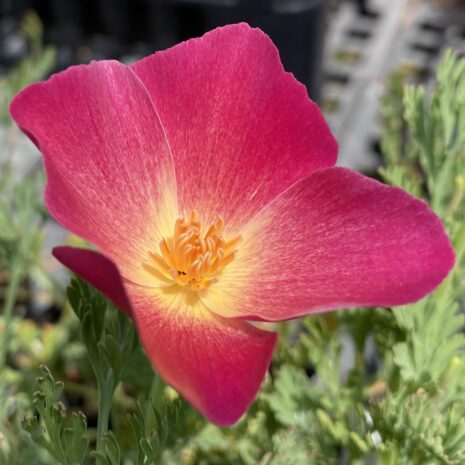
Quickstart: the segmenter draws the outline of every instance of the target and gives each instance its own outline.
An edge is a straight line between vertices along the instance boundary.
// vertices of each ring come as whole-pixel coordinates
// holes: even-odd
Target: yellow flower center
[[[149,252],[150,262],[143,265],[146,270],[157,276],[161,275],[164,279],[196,291],[205,289],[217,281],[217,276],[228,264],[232,262],[237,254],[235,247],[241,240],[240,235],[225,242],[223,236],[224,222],[221,217],[203,231],[198,212],[194,210],[188,215],[177,219],[174,228],[173,236],[161,240],[159,246],[159,252]]]

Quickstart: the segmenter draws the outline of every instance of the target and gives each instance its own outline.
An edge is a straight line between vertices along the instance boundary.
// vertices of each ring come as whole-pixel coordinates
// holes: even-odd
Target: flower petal
[[[126,288],[132,304],[134,317],[142,343],[153,365],[166,381],[185,396],[187,400],[212,422],[224,426],[230,425],[236,422],[253,401],[267,371],[277,339],[277,334],[259,330],[244,322],[224,319],[211,313],[203,305],[195,292],[182,290],[177,286],[161,289],[151,289],[127,283]]]
[[[131,307],[125,291],[120,273],[114,263],[103,255],[92,250],[65,246],[61,246],[53,248],[53,254],[57,260],[83,279],[87,281],[93,286],[108,297],[115,305],[130,317],[132,317]]]
[[[306,90],[290,73],[284,72],[277,49],[266,34],[243,23],[215,29],[198,39],[193,39],[135,63],[132,68],[142,80],[155,103],[172,149],[178,184],[178,193],[181,212],[197,209],[207,224],[220,215],[236,230],[245,223],[260,209],[289,186],[318,169],[335,165],[337,154],[337,145],[316,105],[308,98]]]
[[[125,277],[144,284],[152,284],[156,278],[141,267],[149,251],[158,245],[158,241],[172,229],[177,213],[174,169],[167,141],[151,99],[140,80],[130,69],[115,61],[100,61],[84,66],[76,66],[54,76],[46,82],[31,85],[18,94],[11,104],[11,114],[22,130],[28,134],[43,153],[47,175],[46,204],[54,218],[66,228],[95,244],[108,257],[117,264]]]
[[[235,423],[253,401],[268,368],[277,339],[277,334],[257,329],[244,322],[224,319],[209,312],[202,304],[194,292],[185,292],[177,286],[160,290],[146,288],[127,282],[123,282],[115,265],[101,254],[90,250],[67,247],[56,247],[53,253],[58,260],[110,298],[116,305],[135,320],[141,341],[154,366],[168,383],[178,390],[202,413],[212,421],[220,425],[229,425]],[[127,293],[130,297],[132,306],[128,302]]]
[[[237,258],[223,272],[218,282],[209,288],[202,298],[205,304],[214,311],[225,316],[274,321],[297,317],[310,312],[357,306],[391,306],[405,304],[418,300],[434,289],[446,276],[454,264],[454,253],[440,221],[427,205],[398,188],[390,187],[343,168],[330,168],[318,172],[293,186],[260,212],[245,229]]]

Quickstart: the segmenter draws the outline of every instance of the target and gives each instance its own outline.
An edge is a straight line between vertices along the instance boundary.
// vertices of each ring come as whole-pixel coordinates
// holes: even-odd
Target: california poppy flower
[[[435,288],[453,266],[454,255],[441,223],[427,205],[399,189],[389,187],[347,169],[334,167],[338,147],[317,106],[308,98],[304,86],[283,70],[277,50],[263,31],[241,24],[223,27],[127,66],[112,60],[71,67],[42,83],[32,84],[17,95],[11,106],[12,117],[43,153],[47,179],[45,202],[53,217],[66,228],[95,245],[101,252],[65,247],[54,249],[55,256],[64,264],[102,291],[134,320],[143,346],[157,371],[211,421],[224,426],[236,422],[252,402],[268,368],[278,336],[249,325],[248,320],[281,321],[314,312],[350,306],[391,306],[416,301]]]

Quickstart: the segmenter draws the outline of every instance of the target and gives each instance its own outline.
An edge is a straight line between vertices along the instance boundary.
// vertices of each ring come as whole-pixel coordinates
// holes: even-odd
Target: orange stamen
[[[150,262],[144,265],[144,269],[159,277],[195,291],[203,290],[218,281],[217,275],[229,264],[233,261],[237,254],[236,247],[242,238],[238,236],[227,241],[223,239],[224,220],[220,217],[203,231],[198,212],[194,210],[188,214],[177,219],[174,226],[172,237],[161,239],[159,246],[159,252],[149,252]]]

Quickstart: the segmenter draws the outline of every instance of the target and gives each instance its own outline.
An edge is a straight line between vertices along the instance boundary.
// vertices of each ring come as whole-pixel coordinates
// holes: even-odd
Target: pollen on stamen
[[[168,282],[199,291],[208,287],[218,281],[217,275],[228,265],[233,261],[237,254],[236,246],[240,243],[241,237],[237,236],[227,240],[223,239],[224,222],[221,217],[203,230],[198,211],[194,210],[192,212],[177,219],[174,226],[172,237],[163,238],[158,245],[159,251],[149,252],[149,260],[144,265],[144,269]]]

